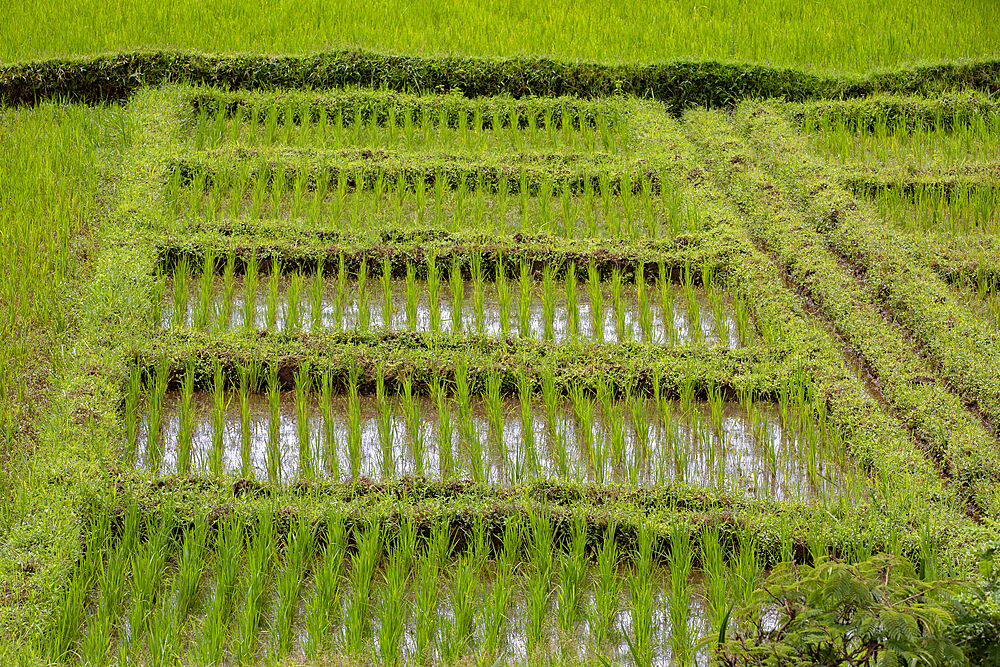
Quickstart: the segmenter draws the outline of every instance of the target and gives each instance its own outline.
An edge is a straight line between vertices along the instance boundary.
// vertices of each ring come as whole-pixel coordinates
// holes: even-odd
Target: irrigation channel
[[[293,392],[271,392],[267,395],[217,397],[210,393],[171,393],[139,423],[137,464],[160,473],[192,472],[249,477],[284,483],[316,477],[352,479],[362,476],[391,479],[406,475],[467,478],[488,483],[518,483],[541,477],[636,485],[680,481],[756,497],[799,500],[836,495],[844,482],[846,464],[838,433],[821,425],[811,410],[755,402],[749,407],[732,402],[655,401],[646,398],[599,400],[584,395],[549,402],[485,396],[464,402],[447,397],[295,396]]]
[[[340,283],[295,274],[290,276],[255,278],[237,277],[173,278],[161,286],[164,295],[159,302],[159,321],[164,328],[175,327],[222,331],[239,327],[289,332],[320,327],[364,331],[381,328],[452,333],[465,332],[493,336],[518,335],[543,340],[565,341],[573,339],[619,342],[634,340],[651,343],[706,343],[731,348],[741,347],[750,335],[746,315],[736,313],[730,298],[718,290],[668,284],[624,284],[620,281],[573,283],[559,281],[443,281],[436,284],[413,280],[350,279]]]

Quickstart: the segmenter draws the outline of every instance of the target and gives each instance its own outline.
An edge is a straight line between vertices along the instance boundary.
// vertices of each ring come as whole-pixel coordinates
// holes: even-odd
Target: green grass
[[[429,3],[341,4],[334,8],[320,2],[281,3],[263,8],[248,5],[184,2],[155,7],[132,1],[110,7],[94,3],[64,8],[60,6],[5,7],[5,15],[13,16],[0,33],[1,59],[13,60],[147,48],[187,49],[229,52],[298,53],[348,46],[427,55],[543,55],[585,60],[644,62],[676,58],[718,59],[860,71],[907,62],[996,55],[997,36],[988,6],[973,1],[924,3],[917,7],[899,2],[873,4],[856,0],[792,5],[780,0],[750,6],[734,0],[723,0],[695,5],[663,0],[638,6],[603,2],[581,6],[565,2],[463,3],[443,7]]]

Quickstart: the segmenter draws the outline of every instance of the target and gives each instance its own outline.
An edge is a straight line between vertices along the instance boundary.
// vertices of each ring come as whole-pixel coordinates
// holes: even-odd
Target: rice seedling
[[[175,579],[176,596],[175,601],[175,623],[178,627],[182,626],[187,619],[196,602],[203,577],[207,566],[208,534],[209,527],[207,519],[199,517],[192,528],[185,530],[181,545],[180,556],[177,565],[177,573]]]
[[[334,312],[333,317],[335,329],[343,329],[347,296],[347,283],[348,277],[345,259],[342,253],[338,258],[338,263],[336,287],[336,296],[334,300]]]
[[[528,583],[527,598],[526,638],[529,654],[541,649],[545,620],[548,610],[551,593],[550,585],[554,567],[554,549],[552,527],[547,516],[540,514],[532,513],[530,517],[531,529],[529,544],[529,557],[533,567]]]
[[[630,611],[632,638],[626,637],[634,665],[648,665],[652,663],[654,652],[654,639],[655,633],[653,613],[656,602],[656,595],[653,574],[653,532],[647,527],[643,526],[638,531],[638,542],[629,571]]]
[[[147,467],[154,473],[158,473],[161,467],[164,447],[162,428],[163,408],[164,400],[167,388],[169,371],[166,358],[160,358],[153,369],[147,372],[147,378],[146,385],[151,388],[147,400]]]
[[[225,416],[227,405],[225,391],[225,380],[220,360],[216,359],[213,364],[212,405],[211,422],[212,434],[211,451],[209,459],[209,472],[217,478],[221,478],[223,473],[225,429]]]
[[[149,663],[156,665],[168,664],[178,658],[180,650],[180,629],[175,622],[175,611],[176,603],[169,596],[163,596],[158,600],[158,604],[149,611],[146,624],[146,652],[148,656]],[[169,589],[170,583],[169,577],[163,587]]]
[[[215,273],[215,259],[212,250],[208,249],[204,255],[198,295],[198,306],[194,324],[197,329],[208,329],[215,318],[215,309],[212,301]]]
[[[415,331],[417,326],[417,312],[418,290],[416,282],[416,274],[414,264],[408,261],[406,267],[405,300],[405,306],[408,330]]]
[[[314,533],[304,514],[300,513],[298,520],[292,527],[286,542],[284,567],[278,576],[276,586],[278,597],[278,605],[275,623],[275,656],[280,659],[288,655],[292,647],[293,633],[304,578],[314,556]]]
[[[641,467],[647,467],[651,455],[650,446],[650,433],[651,425],[645,397],[638,393],[630,393],[628,401],[635,439],[632,468],[630,468],[633,478],[637,469]]]
[[[266,447],[266,462],[267,480],[272,483],[280,482],[281,462],[281,442],[280,431],[281,409],[281,385],[278,377],[276,365],[271,363],[268,370],[267,395],[269,412],[268,429]]]
[[[648,297],[644,265],[640,265],[636,277],[636,293],[638,309],[638,317],[639,325],[643,340],[647,342],[654,342],[652,308]],[[667,326],[666,321],[663,325]]]
[[[602,384],[599,390],[599,399],[601,403],[610,452],[610,467],[614,470],[620,471],[625,463],[626,444],[625,429],[625,413],[627,400],[619,400],[614,397],[612,391]],[[634,485],[635,477],[634,459],[630,459],[632,463],[627,472],[630,483]],[[595,439],[597,444],[595,450],[603,449],[600,437]],[[606,459],[608,454],[602,453],[601,458]]]
[[[377,422],[382,456],[381,461],[381,469],[382,479],[387,480],[394,478],[396,473],[395,460],[393,449],[393,420],[390,402],[386,392],[384,367],[380,365],[376,370],[376,396],[378,412]]]
[[[319,406],[320,416],[323,420],[322,433],[320,444],[321,457],[323,462],[323,468],[334,481],[340,481],[340,460],[338,456],[337,435],[337,424],[334,419],[333,396],[333,373],[327,372],[321,376],[319,386]]]
[[[359,370],[356,364],[352,364],[349,371],[348,402],[348,410],[347,419],[348,423],[347,434],[348,458],[351,471],[351,478],[356,479],[360,476],[361,454],[361,415],[359,393]]]
[[[709,621],[711,625],[710,637],[718,638],[730,609],[727,587],[730,576],[725,561],[724,549],[721,543],[718,528],[714,527],[702,529],[701,538],[701,545],[702,565],[705,576],[705,591]]]
[[[130,581],[132,606],[128,613],[129,633],[126,642],[127,649],[133,656],[139,648],[141,639],[148,631],[153,611],[157,603],[171,540],[169,523],[163,518],[147,542],[139,545],[132,552],[131,565],[132,577]]]
[[[309,414],[309,400],[312,384],[312,379],[308,363],[303,363],[295,372],[294,396],[296,408],[296,417],[299,463],[299,472],[301,476],[307,479],[314,475],[313,452],[311,438]]]
[[[479,575],[479,560],[470,554],[461,554],[452,567],[449,596],[452,610],[452,619],[441,621],[442,643],[442,652],[446,662],[452,663],[463,655],[472,642],[474,629],[479,621],[480,611],[478,607],[479,599],[476,591]]]
[[[542,284],[542,302],[543,336],[545,340],[552,340],[554,335],[555,307],[555,287],[553,275],[553,270],[551,264],[546,264],[543,269]]]
[[[579,333],[579,307],[577,290],[578,284],[576,274],[576,264],[572,262],[568,264],[565,280],[565,287],[567,314],[567,323],[569,335],[574,341]]]
[[[347,535],[342,514],[335,514],[327,524],[320,566],[315,571],[315,588],[313,594],[307,603],[305,623],[306,633],[304,648],[306,656],[313,659],[329,647],[329,640],[334,622],[337,618],[341,609],[341,598],[344,569],[344,563],[347,547]]]
[[[233,306],[235,291],[235,253],[231,252],[227,254],[225,265],[223,271],[223,297],[221,306],[217,314],[217,326],[218,330],[227,330],[232,326]]]
[[[178,437],[177,472],[182,475],[188,474],[191,457],[191,451],[194,428],[194,418],[192,402],[194,387],[194,364],[189,361],[186,367],[182,382],[180,407],[178,423]]]
[[[383,296],[382,315],[382,324],[384,328],[389,329],[393,327],[393,319],[392,284],[391,280],[392,276],[392,269],[389,255],[385,255],[382,262],[381,283]]]
[[[255,328],[255,319],[257,296],[257,289],[259,277],[259,263],[255,251],[248,261],[244,277],[244,289],[245,291],[243,303],[243,325],[244,329],[249,330]]]
[[[369,296],[367,288],[367,258],[362,258],[358,274],[356,287],[358,296],[357,307],[357,327],[360,332],[367,332],[370,327],[370,311]]]
[[[438,410],[438,440],[439,472],[442,479],[448,479],[452,476],[454,467],[453,448],[453,427],[451,419],[451,410],[446,391],[440,381],[436,379],[432,387],[432,395]]]
[[[458,257],[457,256],[452,259],[449,275],[451,298],[451,328],[452,332],[457,333],[462,331],[462,320],[464,285],[461,269]],[[472,254],[472,260],[474,263],[478,254]]]
[[[520,264],[518,315],[519,335],[522,337],[528,337],[532,334],[531,327],[531,309],[532,293],[533,289],[531,271],[531,266],[527,260],[523,260]]]
[[[481,254],[476,253],[471,256],[471,274],[473,285],[473,294],[474,314],[475,330],[480,335],[485,335],[484,284],[484,279]]]
[[[303,281],[302,273],[296,271],[290,275],[287,281],[285,293],[285,302],[284,325],[286,330],[292,332],[300,331],[302,327],[301,296]]]
[[[391,546],[387,548],[386,559],[387,563],[383,575],[383,586],[378,605],[379,618],[378,635],[378,651],[382,664],[391,665],[397,664],[401,658],[400,645],[406,621],[407,604],[405,598],[413,555],[412,546],[416,536],[410,522],[408,531],[405,524],[400,527],[400,534]]]
[[[425,475],[425,439],[423,422],[421,420],[420,405],[418,401],[414,400],[412,378],[411,376],[406,376],[403,381],[403,404],[404,416],[409,434],[411,450],[416,474],[421,476]]]
[[[690,575],[693,557],[689,531],[685,525],[676,522],[671,529],[671,544],[668,560],[670,572],[670,599],[669,603],[670,633],[670,644],[674,661],[679,665],[688,665],[693,661],[692,644],[688,621],[691,599]]]
[[[429,323],[430,331],[436,333],[440,331],[441,325],[440,300],[440,274],[435,256],[432,252],[427,258],[427,280]]]
[[[447,558],[450,538],[446,521],[437,525],[427,543],[417,568],[417,588],[415,596],[414,651],[416,661],[421,664],[431,660],[432,646],[435,642],[438,628],[439,578],[442,564]]]
[[[345,644],[348,651],[356,655],[362,653],[367,638],[370,634],[370,601],[376,567],[381,557],[383,540],[382,529],[376,525],[367,525],[358,538],[357,551],[352,559],[351,576],[351,597],[348,603],[344,619],[345,635]]]
[[[271,572],[273,564],[276,538],[273,518],[269,510],[265,509],[258,516],[254,533],[247,548],[243,586],[243,600],[235,620],[234,637],[230,647],[237,663],[246,664],[253,660],[256,654],[261,626],[263,620]]]
[[[502,379],[498,372],[492,372],[487,376],[486,389],[484,396],[489,425],[489,429],[495,449],[499,455],[501,463],[501,477],[506,473],[510,473],[509,459],[506,440],[503,433],[504,419],[503,403],[500,395]]]
[[[265,320],[267,329],[272,331],[276,330],[277,326],[279,311],[279,289],[281,270],[281,262],[277,258],[271,257],[271,271],[268,280],[268,291],[266,297],[266,313]]]
[[[259,364],[255,362],[249,362],[245,364],[240,364],[237,368],[239,378],[238,395],[240,414],[240,458],[241,466],[240,475],[246,479],[253,475],[252,448],[254,435],[250,399],[251,395],[256,392],[259,384],[259,375],[260,371]]]
[[[594,425],[593,402],[591,397],[575,386],[570,388],[574,413],[576,417],[581,450],[588,457],[592,473],[596,482],[601,485],[606,484],[607,472],[606,450],[600,434],[595,433]]]
[[[502,257],[498,257],[495,274],[495,287],[497,294],[499,314],[499,324],[501,335],[505,337],[509,335],[510,321],[510,307],[511,295]]]
[[[674,300],[670,285],[669,279],[664,262],[658,263],[658,281],[660,293],[662,320],[664,324],[664,339],[662,342],[666,344],[675,344],[677,341],[677,332],[674,326],[675,317],[674,310]]]
[[[539,468],[535,440],[533,409],[531,400],[532,396],[531,382],[527,373],[522,370],[519,379],[519,396],[521,411],[521,442],[523,446],[524,461],[522,466],[520,458],[518,458],[514,476],[515,483],[523,479],[525,472],[529,472],[533,475],[537,475]]]
[[[560,586],[557,592],[559,626],[566,640],[572,640],[574,631],[582,606],[584,592],[588,575],[588,557],[586,549],[587,540],[586,523],[583,516],[577,515],[573,520],[568,552],[560,558]]]
[[[757,545],[753,536],[748,531],[740,531],[738,538],[738,547],[734,556],[729,574],[730,578],[728,587],[733,608],[739,610],[745,608],[749,603],[761,576],[761,570],[757,554]]]
[[[174,312],[173,321],[175,327],[185,327],[188,321],[188,314],[190,295],[190,270],[187,257],[184,256],[175,264],[172,279]]]
[[[603,297],[600,279],[600,275],[595,264],[592,261],[588,266],[588,287],[590,299],[590,310],[592,318],[593,334],[596,340],[600,342],[604,341],[604,320]]]

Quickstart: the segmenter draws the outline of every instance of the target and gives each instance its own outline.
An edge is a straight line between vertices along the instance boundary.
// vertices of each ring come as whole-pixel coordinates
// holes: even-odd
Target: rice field
[[[989,665],[1000,589],[994,555],[1000,517],[999,117],[989,22],[977,4],[342,7],[336,20],[308,3],[264,8],[250,20],[243,4],[213,14],[214,49],[251,49],[255,54],[220,60],[186,52],[0,67],[0,663],[25,665]],[[0,59],[139,48],[189,48],[204,44],[189,28],[215,10],[183,2],[138,15],[130,2],[71,17],[62,8],[26,9],[16,26],[4,25]],[[364,44],[408,57],[344,50],[334,58],[260,55]],[[278,33],[262,16],[324,16],[305,28]],[[630,60],[618,66],[522,58],[525,54],[618,62],[623,43]],[[24,104],[28,91],[78,90],[65,98]],[[380,73],[343,72],[345,85],[333,85],[330,63]],[[906,47],[885,16],[907,14]],[[901,61],[947,58],[928,68]]]

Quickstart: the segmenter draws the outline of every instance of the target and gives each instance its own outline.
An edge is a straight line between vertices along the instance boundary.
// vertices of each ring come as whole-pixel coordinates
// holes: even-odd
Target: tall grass
[[[494,56],[530,54],[559,56],[572,59],[621,61],[621,44],[628,44],[628,60],[651,61],[679,58],[710,58],[861,71],[874,67],[945,57],[956,58],[995,53],[998,34],[978,2],[926,3],[916,7],[840,0],[785,13],[786,5],[770,0],[749,16],[740,4],[727,0],[692,7],[662,2],[626,7],[604,2],[581,9],[563,0],[542,6],[521,1],[512,6],[495,2],[455,5],[442,13],[432,4],[406,5],[395,1],[376,8],[350,1],[333,17],[322,12],[324,5],[312,0],[297,3],[281,2],[261,13],[241,4],[221,9],[185,1],[156,13],[133,0],[110,8],[90,3],[71,11],[65,7],[31,6],[0,30],[0,59],[15,60],[51,55],[88,54],[143,47],[206,50],[228,52],[305,53],[335,46],[357,45],[400,53]],[[291,27],[278,27],[280,17]]]

